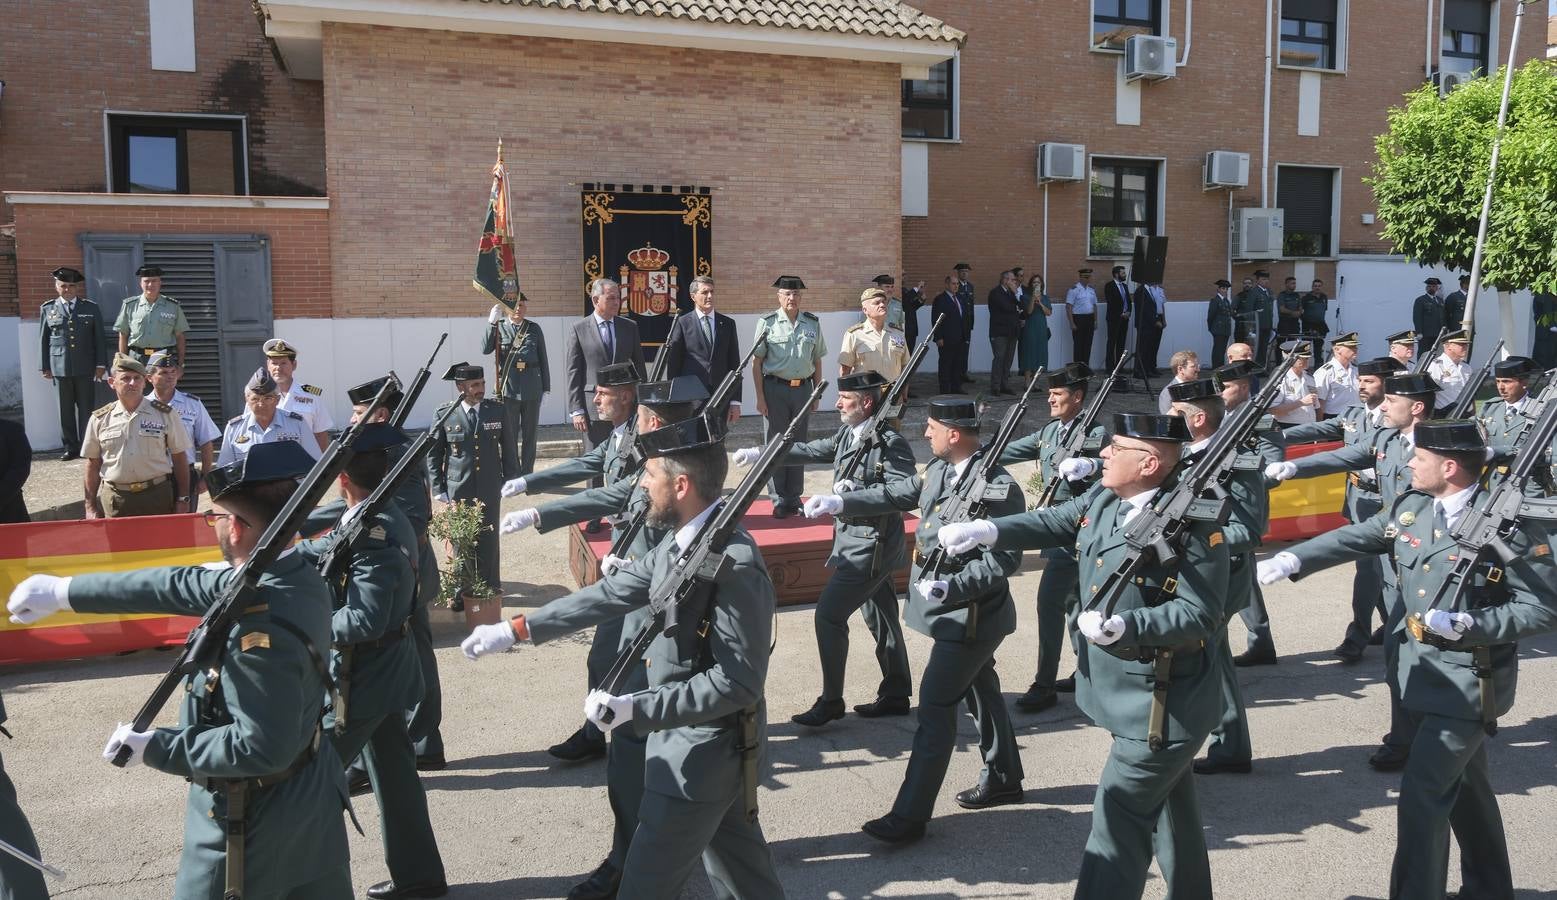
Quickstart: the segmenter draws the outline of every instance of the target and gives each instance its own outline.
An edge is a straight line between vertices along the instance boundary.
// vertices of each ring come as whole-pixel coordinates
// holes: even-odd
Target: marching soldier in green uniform
[[[1036,432],[1009,444],[999,461],[1004,465],[1036,459],[1044,486],[1059,478],[1053,502],[1060,503],[1086,492],[1094,481],[1098,468],[1095,458],[1107,436],[1103,425],[1094,423],[1082,446],[1082,454],[1060,463],[1058,455],[1086,404],[1091,369],[1085,363],[1072,363],[1045,375],[1051,420]],[[1074,675],[1063,686],[1057,682],[1058,665],[1068,618],[1079,604],[1079,572],[1074,547],[1055,547],[1042,550],[1044,565],[1037,596],[1038,656],[1035,678],[1025,693],[1014,702],[1017,710],[1038,713],[1057,704],[1059,692],[1074,690]]]
[[[104,518],[105,510],[98,491],[106,485],[108,496],[106,517],[162,515],[195,510],[190,479],[191,439],[178,414],[168,404],[144,395],[146,370],[139,360],[116,354],[110,383],[118,399],[96,410],[89,419],[82,446],[82,455],[86,460],[84,507],[85,518]]]
[[[980,751],[985,764],[978,784],[955,795],[960,807],[975,809],[1023,802],[1023,767],[995,668],[994,655],[1006,636],[1015,631],[1016,615],[1007,580],[1020,566],[1020,551],[980,552],[965,558],[948,558],[944,569],[926,572],[923,564],[938,545],[940,505],[954,496],[957,482],[969,466],[980,465],[978,412],[974,401],[951,394],[930,399],[926,435],[935,458],[924,473],[845,493],[813,496],[805,505],[807,518],[830,515],[854,518],[918,509],[920,516],[905,618],[910,627],[934,640],[921,682],[918,719],[909,766],[890,813],[863,824],[865,833],[888,843],[902,843],[923,838],[955,747],[959,706],[965,701],[977,721]],[[1005,516],[1022,510],[1023,494],[1002,467],[991,469],[989,487],[1007,491],[1003,499],[988,501],[991,512]]]
[[[127,746],[131,760],[190,781],[181,860],[173,894],[177,900],[220,900],[229,889],[246,898],[314,898],[336,900],[353,895],[343,813],[348,799],[341,764],[320,721],[329,678],[323,661],[331,642],[330,589],[301,553],[284,554],[262,574],[254,600],[225,637],[224,652],[214,667],[190,675],[178,726],[137,733],[129,723],[120,725],[103,751],[108,760]],[[13,590],[8,606],[13,621],[29,624],[56,612],[203,615],[221,598],[234,575],[231,567],[212,564],[81,575],[69,578],[33,574]],[[302,447],[282,443],[257,447],[243,461],[212,471],[208,489],[216,511],[207,514],[228,564],[241,566],[314,463]]]
[[[118,353],[131,355],[144,364],[156,350],[176,349],[179,360],[187,359],[185,344],[189,325],[184,312],[176,300],[161,293],[163,271],[159,266],[141,265],[136,272],[142,292],[139,296],[124,298],[114,327],[118,335]]]
[[[435,428],[427,463],[434,499],[441,503],[460,501],[481,502],[484,527],[477,542],[476,568],[479,578],[495,593],[501,593],[498,538],[500,492],[504,481],[516,476],[517,461],[504,452],[505,441],[504,432],[511,427],[502,405],[485,397],[484,371],[481,367],[459,362],[445,372],[444,380],[454,382],[461,397],[437,408],[435,420],[454,404],[461,406],[442,426]]]
[[[1239,667],[1277,664],[1277,659],[1270,619],[1262,593],[1256,584],[1250,593],[1248,601],[1239,612],[1247,633],[1245,652],[1234,656],[1234,664]],[[1221,387],[1225,413],[1231,414],[1252,397],[1254,376],[1263,376],[1264,369],[1245,359],[1239,359],[1213,371]],[[1266,415],[1257,426],[1253,439],[1258,453],[1267,467],[1282,462],[1285,456],[1285,437],[1270,415]]]
[[[0,839],[41,862],[41,855],[35,836],[17,801],[15,788],[3,767],[3,759],[0,759]],[[48,892],[41,871],[0,850],[0,900],[47,900]],[[2,727],[7,719],[3,698],[0,696],[0,733],[9,739],[12,735]]]
[[[817,601],[814,621],[822,679],[822,692],[810,709],[791,718],[793,722],[815,728],[844,717],[843,689],[849,647],[848,620],[859,609],[875,641],[875,652],[882,676],[872,701],[853,708],[863,718],[908,714],[912,689],[911,676],[899,618],[897,593],[892,578],[905,560],[904,527],[902,513],[894,510],[878,515],[835,519],[834,539],[827,565],[833,572]],[[833,435],[792,446],[785,461],[833,465],[835,493],[864,489],[911,477],[916,473],[913,453],[908,441],[892,428],[884,426],[879,443],[869,449],[850,480],[844,481],[844,470],[852,465],[889,381],[873,370],[839,377],[837,405],[842,425]],[[749,466],[760,456],[761,448],[745,448],[733,454],[736,466]]]
[[[1494,557],[1478,559],[1465,590],[1438,601],[1439,589],[1465,551],[1452,536],[1455,526],[1480,498],[1486,446],[1474,422],[1427,421],[1414,426],[1413,489],[1398,496],[1387,512],[1307,541],[1260,564],[1259,579],[1267,584],[1286,577],[1298,578],[1363,555],[1390,553],[1400,580],[1402,614],[1394,617],[1387,641],[1395,645],[1402,702],[1417,727],[1401,781],[1397,811],[1397,843],[1388,896],[1411,898],[1445,897],[1451,829],[1460,846],[1461,897],[1513,897],[1515,893],[1502,820],[1488,775],[1487,738],[1495,729],[1495,720],[1513,707],[1518,665],[1517,640],[1557,629],[1557,573],[1547,532],[1538,522],[1521,519],[1517,530],[1504,537],[1514,554],[1506,565]],[[1483,694],[1482,677],[1491,679],[1490,692]],[[1491,696],[1494,708],[1485,708],[1482,697]]]
[[[700,858],[718,896],[770,899],[785,896],[756,813],[756,791],[765,743],[765,686],[775,604],[774,589],[755,543],[744,530],[735,531],[725,549],[725,563],[711,589],[678,610],[682,626],[673,637],[661,632],[649,645],[642,661],[648,688],[614,696],[596,689],[585,699],[586,714],[603,729],[632,730],[647,737],[647,764],[638,825],[627,854],[617,896],[651,900],[677,898]],[[471,659],[519,645],[548,642],[646,606],[651,593],[672,576],[672,565],[710,515],[717,513],[727,467],[723,446],[704,417],[698,416],[639,436],[647,460],[643,486],[650,500],[649,523],[670,532],[646,559],[635,560],[592,585],[509,622],[478,626],[461,646]]]
[[[498,393],[511,424],[511,432],[520,444],[517,448],[511,443],[504,448],[505,455],[518,459],[518,475],[525,476],[533,472],[541,399],[550,389],[550,372],[544,335],[540,326],[526,319],[528,298],[520,292],[513,309],[504,314],[501,305],[494,305],[483,342],[482,354],[495,353],[496,370],[499,374]]]
[[[58,394],[60,423],[63,446],[62,462],[78,458],[82,440],[95,399],[95,383],[105,375],[109,360],[105,327],[100,308],[93,301],[79,296],[85,278],[77,269],[62,266],[52,272],[57,297],[40,307],[40,364],[43,377],[53,383]]]
[[[1488,446],[1500,454],[1514,452],[1534,420],[1534,411],[1530,393],[1530,384],[1541,372],[1536,362],[1528,357],[1511,356],[1494,363],[1493,372],[1498,398],[1486,402],[1481,409],[1479,419],[1486,434]],[[1524,491],[1528,496],[1541,497],[1553,493],[1557,486],[1553,481],[1550,466],[1540,466],[1534,476],[1525,482]]]
[[[1223,598],[1229,583],[1226,539],[1215,523],[1192,522],[1176,565],[1146,564],[1119,597],[1112,612],[1088,607],[1073,620],[1084,641],[1079,641],[1077,703],[1095,723],[1113,734],[1112,749],[1100,778],[1075,897],[1108,900],[1141,896],[1154,854],[1173,897],[1212,897],[1209,865],[1191,766],[1197,751],[1219,719],[1219,680],[1205,649],[1224,626]],[[1169,484],[1190,434],[1182,419],[1165,415],[1116,414],[1099,486],[1059,506],[942,528],[941,538],[952,552],[986,546],[998,552],[1050,546],[1076,546],[1080,552],[1083,607],[1087,607],[1128,552],[1125,526]],[[1160,662],[1168,665],[1166,690],[1153,692]]]
[[[785,431],[796,416],[800,416],[799,433],[802,439],[807,436],[808,418],[814,407],[808,407],[814,383],[823,377],[822,366],[827,350],[819,319],[814,314],[798,309],[805,283],[799,277],[786,275],[773,282],[778,294],[779,309],[759,318],[754,341],[753,382],[758,412],[766,418],[765,438],[769,439]],[[800,512],[804,470],[801,464],[782,466],[772,478],[771,495],[774,518],[783,518]]]
[[[442,897],[447,891],[444,870],[428,814],[425,792],[417,772],[415,756],[404,713],[422,697],[424,687],[410,626],[416,587],[416,537],[406,516],[393,500],[383,506],[346,549],[344,567],[339,573],[327,572],[335,598],[332,626],[335,702],[323,725],[332,732],[342,766],[361,756],[379,807],[385,856],[391,879],[368,888],[369,898]],[[339,477],[339,488],[348,508],[341,521],[351,521],[388,472],[390,448],[403,446],[408,439],[399,428],[386,423],[367,426],[354,444],[354,454]],[[327,536],[298,544],[298,553],[316,566],[345,534],[339,525]]]

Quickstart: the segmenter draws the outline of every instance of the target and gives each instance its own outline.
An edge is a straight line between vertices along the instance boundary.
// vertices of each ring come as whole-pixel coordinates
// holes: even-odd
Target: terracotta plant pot
[[[467,595],[462,596],[464,607],[464,614],[468,625],[472,626],[497,623],[503,619],[503,599],[501,593],[487,597],[474,597]]]

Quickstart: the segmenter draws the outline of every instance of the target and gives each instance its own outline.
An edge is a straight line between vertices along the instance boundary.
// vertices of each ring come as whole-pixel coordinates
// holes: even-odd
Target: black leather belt
[[[275,774],[248,778],[231,779],[227,778],[209,778],[201,776],[192,776],[186,779],[199,787],[211,790],[221,790],[230,786],[243,785],[254,788],[262,788],[276,785],[296,775],[308,766],[317,754],[321,739],[321,730],[317,725],[309,744],[298,757],[291,766]]]
[[[765,373],[763,378],[786,384],[792,388],[804,386],[808,386],[812,383],[814,376],[809,376],[798,379],[787,379],[774,375]]]
[[[1094,645],[1110,655],[1129,662],[1151,663],[1155,660],[1157,650],[1162,649],[1170,650],[1179,658],[1204,651],[1205,641],[1194,641],[1166,648],[1142,645],[1126,647],[1120,647],[1116,644],[1104,645]]]
[[[410,632],[410,622],[408,618],[396,629],[387,633],[376,640],[353,643],[349,646],[353,649],[379,649],[391,646],[408,636]]]

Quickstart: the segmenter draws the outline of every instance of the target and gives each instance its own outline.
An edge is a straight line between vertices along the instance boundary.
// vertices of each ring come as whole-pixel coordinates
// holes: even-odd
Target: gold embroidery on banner
[[[708,226],[711,221],[711,215],[709,198],[705,196],[689,196],[682,196],[682,202],[687,208],[687,212],[682,216],[682,220],[685,225],[694,227],[698,225]]]
[[[583,214],[585,224],[592,224],[597,221],[608,224],[614,221],[614,213],[610,208],[610,204],[615,200],[614,196],[608,193],[601,192],[592,194],[585,194],[583,200],[585,207]]]

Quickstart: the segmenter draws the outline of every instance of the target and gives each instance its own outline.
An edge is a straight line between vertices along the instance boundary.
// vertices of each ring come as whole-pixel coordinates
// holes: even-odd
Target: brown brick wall
[[[276,319],[331,316],[331,278],[328,209],[277,209],[18,204],[12,208],[17,220],[17,279],[22,297],[21,315],[36,319],[40,304],[53,296],[52,270],[61,264],[84,268],[77,235],[85,232],[134,234],[151,233],[224,233],[265,235],[270,240],[273,314]],[[3,283],[3,257],[0,257],[0,283]]]
[[[8,235],[0,234],[0,317],[19,316],[19,303],[16,273],[16,250],[14,240]]]
[[[891,65],[367,27],[326,25],[324,58],[333,259],[340,268],[336,316],[480,314],[488,306],[468,285],[497,139],[503,136],[512,179],[521,279],[534,315],[577,315],[583,305],[579,185],[585,182],[706,186],[713,189],[713,261],[722,309],[738,312],[771,309],[776,274],[799,274],[811,288],[806,303],[813,309],[854,308],[872,273],[897,270],[900,253],[899,68]]]
[[[1089,51],[1091,3],[1011,3],[922,0],[913,4],[971,34],[961,54],[961,143],[930,145],[930,217],[903,219],[904,257],[911,278],[926,278],[934,291],[955,261],[971,262],[981,295],[1004,267],[1022,263],[1030,275],[1041,267],[1042,191],[1035,178],[1037,144],[1047,141],[1085,144],[1089,155],[1167,157],[1168,294],[1180,298],[1209,296],[1209,283],[1226,272],[1226,192],[1201,192],[1203,154],[1215,149],[1250,153],[1250,188],[1234,191],[1234,206],[1259,206],[1264,5],[1250,0],[1196,0],[1191,57],[1175,78],[1142,86],[1140,127],[1115,125],[1117,55]],[[1418,0],[1352,1],[1346,74],[1322,74],[1320,135],[1297,135],[1299,72],[1278,68],[1272,78],[1270,150],[1271,162],[1341,167],[1340,252],[1389,252],[1374,226],[1361,225],[1361,214],[1375,211],[1366,185],[1375,134],[1385,130],[1387,109],[1423,81],[1425,8]],[[1087,184],[1051,185],[1048,264],[1051,293],[1063,293],[1079,265],[1093,265],[1103,282],[1111,260],[1086,262]],[[1545,39],[1539,27],[1525,23],[1519,59],[1540,55]],[[1184,48],[1184,3],[1174,2],[1168,31]],[[1500,57],[1506,54],[1513,18],[1513,3],[1502,3]],[[1278,290],[1291,262],[1268,263]],[[1320,262],[1315,273],[1333,286],[1334,265]],[[1270,173],[1271,206],[1275,204],[1276,171]],[[1234,280],[1256,268],[1235,266]]]

